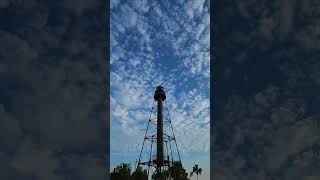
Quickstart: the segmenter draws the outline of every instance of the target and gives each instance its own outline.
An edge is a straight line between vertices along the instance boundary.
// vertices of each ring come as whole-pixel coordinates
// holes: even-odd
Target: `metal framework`
[[[177,162],[177,161],[181,163],[181,159],[174,132],[170,117],[169,111],[165,101],[166,97],[164,90],[162,86],[158,86],[155,92],[153,104],[148,121],[141,150],[140,152],[139,159],[136,165],[136,169],[139,166],[145,166],[147,169],[148,179],[151,179],[151,175],[156,172],[163,172],[169,169],[173,164],[173,162]],[[164,180],[170,179],[164,175],[159,179]],[[168,173],[167,176],[171,176]]]

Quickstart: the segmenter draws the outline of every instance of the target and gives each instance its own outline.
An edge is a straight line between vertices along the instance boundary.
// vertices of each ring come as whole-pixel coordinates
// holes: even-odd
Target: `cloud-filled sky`
[[[312,180],[320,179],[320,145],[319,106],[320,102],[319,93],[319,54],[320,46],[319,32],[320,24],[319,15],[320,5],[318,0],[298,1],[281,0],[277,1],[259,0],[248,1],[228,1],[228,3],[215,3],[212,10],[216,30],[213,37],[216,49],[213,55],[216,60],[215,73],[214,104],[212,136],[211,141],[212,179],[229,180]]]
[[[210,136],[209,127],[209,93],[210,55],[209,51],[210,41],[210,27],[209,1],[202,0],[186,1],[158,1],[136,0],[128,1],[110,0],[110,87],[111,92],[110,96],[111,134],[110,140],[111,152],[111,169],[121,162],[129,162],[133,167],[138,157],[153,100],[154,88],[161,84],[166,89],[167,101],[183,164],[189,172],[193,164],[198,163],[204,170],[204,174],[198,179],[209,179],[209,140]]]
[[[215,31],[213,36],[215,51],[213,55],[215,60],[214,75],[215,82],[214,95],[214,111],[211,140],[212,179],[253,180],[320,180],[320,133],[319,118],[320,64],[319,13],[320,5],[317,0],[299,1],[287,1],[250,0],[246,1],[215,1],[213,13]],[[0,169],[0,179],[52,179],[56,180],[75,179],[106,179],[107,146],[105,112],[108,107],[103,107],[106,90],[104,76],[106,60],[106,21],[104,1],[81,0],[76,2],[72,0],[55,1],[31,0],[25,1],[5,0],[0,2],[0,42],[4,47],[0,49]],[[127,160],[133,164],[141,147],[144,130],[151,106],[154,89],[161,82],[166,88],[173,122],[184,165],[189,169],[193,163],[197,163],[208,173],[209,155],[208,101],[209,97],[209,55],[208,2],[196,1],[161,1],[126,1],[111,1],[111,34],[111,98],[111,164]],[[208,179],[208,174],[202,174],[201,179]]]
[[[106,50],[105,33],[107,26],[105,19],[105,2],[93,0],[83,0],[75,2],[74,0],[58,1],[41,1],[35,0],[25,1],[5,0],[0,2],[0,43],[2,47],[0,51],[0,135],[0,179],[37,179],[41,180],[90,179],[106,179],[107,144],[106,137],[106,122],[104,118],[104,105],[105,83],[104,78]]]

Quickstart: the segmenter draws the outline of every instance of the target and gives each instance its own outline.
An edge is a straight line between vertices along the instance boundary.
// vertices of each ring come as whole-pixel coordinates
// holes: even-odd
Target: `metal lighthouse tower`
[[[158,86],[155,92],[154,98],[157,102],[158,105],[156,106],[158,107],[157,112],[157,157],[156,161],[157,167],[158,169],[164,166],[164,159],[163,154],[164,156],[163,149],[163,102],[166,98],[165,92],[161,86]]]
[[[154,98],[153,106],[151,110],[142,146],[137,165],[137,167],[142,166],[147,167],[148,179],[162,180],[166,180],[170,177],[174,177],[174,172],[170,171],[170,167],[172,167],[174,163],[181,163],[180,155],[179,152],[168,109],[166,105],[166,95],[163,86],[158,86],[155,91]]]

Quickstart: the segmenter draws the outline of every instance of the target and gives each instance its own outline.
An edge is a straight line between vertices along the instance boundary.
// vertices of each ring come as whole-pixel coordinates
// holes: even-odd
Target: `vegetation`
[[[171,167],[169,167],[169,169],[163,172],[158,172],[156,171],[152,176],[152,178],[153,180],[164,179],[162,178],[167,177],[168,180],[188,180],[188,174],[184,168],[183,167],[180,161],[175,161]]]
[[[135,172],[132,173],[131,178],[133,180],[148,180],[148,177],[147,170],[143,170],[142,167],[138,166]]]
[[[111,180],[148,180],[148,177],[147,170],[143,170],[142,167],[138,166],[136,170],[131,175],[131,169],[129,164],[123,163],[114,168],[110,175]],[[163,172],[159,172],[155,171],[152,175],[152,179],[154,180],[163,179],[163,177],[167,177],[168,180],[189,180],[188,175],[186,171],[183,167],[180,161],[175,161],[171,167],[167,170]],[[197,176],[197,180],[198,178],[198,174],[201,174],[202,170],[202,169],[198,167],[198,165],[193,166],[193,170],[190,174],[190,179],[194,172]]]
[[[193,170],[190,174],[190,179],[194,172],[197,176],[197,180],[198,180],[198,174],[200,174],[201,176],[202,169],[197,166],[199,165],[195,164],[195,167],[194,165]]]
[[[182,162],[177,161],[172,163],[174,164],[170,167],[169,168],[167,173],[169,174],[169,178],[173,180],[188,180],[188,174],[184,168],[183,167],[181,163]]]
[[[114,168],[113,170],[110,174],[110,179],[113,180],[148,180],[148,178],[147,171],[142,169],[140,166],[131,174],[131,169],[129,164],[123,163]]]
[[[131,178],[131,169],[129,164],[123,163],[122,164],[113,169],[113,170],[110,175],[111,180],[130,180]]]

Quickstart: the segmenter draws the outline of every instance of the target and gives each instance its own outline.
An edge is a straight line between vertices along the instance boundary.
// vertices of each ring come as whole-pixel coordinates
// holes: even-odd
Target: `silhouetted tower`
[[[163,171],[164,172],[169,169],[170,166],[172,166],[173,162],[181,162],[180,156],[175,136],[168,109],[166,105],[166,95],[163,86],[158,86],[155,91],[154,98],[153,107],[152,107],[147,126],[145,133],[144,139],[138,161],[137,166],[147,166],[148,178],[153,174],[159,175],[154,179],[160,179],[162,180],[167,179],[168,174],[164,175]],[[156,145],[156,148],[153,146]]]
[[[164,165],[163,148],[163,102],[166,98],[165,92],[161,86],[158,86],[155,92],[154,98],[157,102],[158,106],[157,115],[157,158],[156,163],[158,168],[162,167]]]

